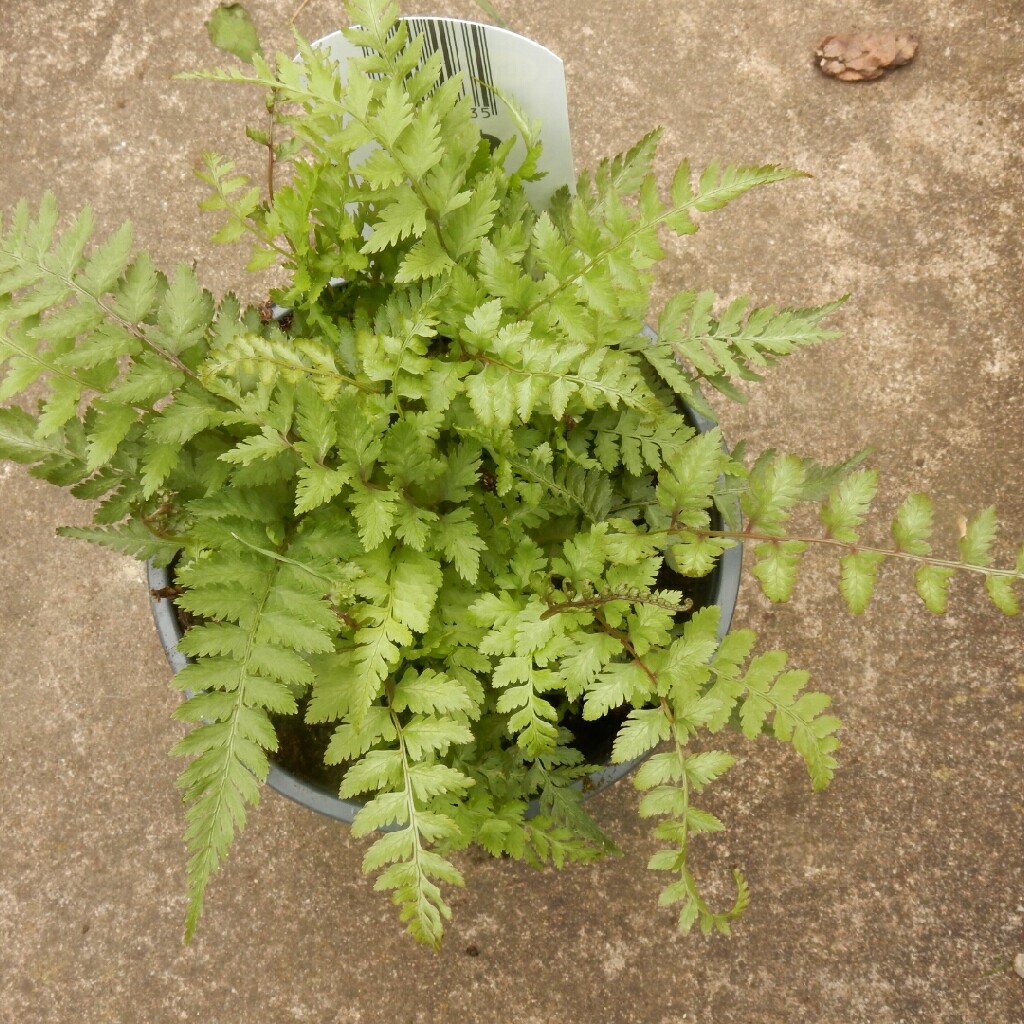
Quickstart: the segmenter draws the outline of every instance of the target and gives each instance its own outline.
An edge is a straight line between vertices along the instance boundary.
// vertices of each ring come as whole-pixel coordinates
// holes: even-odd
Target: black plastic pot
[[[271,761],[267,784],[278,793],[313,811],[350,824],[363,804],[338,797],[335,793],[313,782],[301,778]],[[177,673],[185,667],[187,660],[177,649],[177,643],[184,634],[171,600],[153,595],[164,591],[173,583],[169,570],[147,563],[151,605],[159,637],[173,672]],[[722,554],[714,571],[705,578],[706,592],[697,603],[702,606],[717,604],[720,610],[719,640],[729,631],[740,583],[742,549],[738,544]],[[586,791],[590,795],[607,787],[628,773],[638,762],[632,761],[621,764],[609,764],[590,775],[587,780]],[[689,409],[688,416],[700,433],[711,429],[715,423]],[[539,802],[535,799],[531,803],[527,812],[528,817],[539,812]]]

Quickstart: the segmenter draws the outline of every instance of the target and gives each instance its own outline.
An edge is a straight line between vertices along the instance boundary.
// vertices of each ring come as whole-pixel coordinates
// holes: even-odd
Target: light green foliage
[[[926,556],[930,551],[929,539],[933,526],[933,513],[931,500],[925,494],[912,494],[902,503],[892,524],[892,533],[899,550],[915,556]]]
[[[859,614],[865,611],[873,595],[878,570],[885,557],[883,552],[876,551],[852,550],[840,558],[840,591],[852,613]]]
[[[196,725],[172,752],[193,758],[178,780],[188,803],[186,839],[191,855],[189,863],[190,902],[186,922],[186,940],[194,933],[202,910],[206,883],[227,853],[235,831],[240,831],[246,822],[246,804],[255,804],[260,796],[256,782],[265,779],[269,766],[266,754],[278,746],[270,714],[295,714],[297,693],[305,692],[314,678],[307,656],[331,650],[340,623],[320,600],[323,569],[301,544],[282,539],[275,559],[229,540],[178,567],[178,579],[188,588],[178,604],[206,622],[193,628],[180,644],[181,652],[196,659],[174,678],[176,686],[192,694],[179,708],[175,717]],[[250,520],[237,522],[239,534],[256,532]],[[267,531],[285,532],[281,523],[269,523]],[[232,525],[232,517],[223,518],[220,525]]]
[[[234,55],[246,63],[251,63],[253,56],[262,53],[256,28],[248,12],[240,3],[222,3],[214,11],[206,23],[207,32],[213,45]]]
[[[877,470],[862,470],[852,473],[841,481],[821,510],[820,516],[828,535],[844,543],[856,543],[858,536],[856,531],[863,521],[877,488]]]
[[[760,583],[763,592],[772,602],[786,602],[792,597],[802,554],[807,550],[807,543],[802,540],[791,540],[779,541],[773,540],[755,544],[753,550],[757,561],[751,571]]]
[[[698,380],[703,380],[729,397],[744,400],[733,385],[736,380],[757,381],[762,378],[757,371],[774,365],[780,357],[790,354],[798,348],[820,343],[838,336],[838,332],[821,327],[821,322],[842,304],[843,299],[818,308],[777,310],[773,307],[750,309],[748,299],[742,297],[733,301],[716,317],[714,313],[717,299],[713,292],[686,292],[676,293],[666,305],[659,320],[657,342],[647,356],[656,369],[681,363],[693,368],[687,385],[691,391]],[[772,168],[749,169],[750,178],[759,184],[785,175]]]
[[[912,494],[899,506],[890,527],[895,549],[862,542],[860,532],[877,489],[877,471],[856,469],[864,453],[836,466],[821,466],[770,450],[761,454],[748,471],[740,470],[746,480],[740,503],[748,519],[744,530],[705,531],[705,536],[725,541],[750,540],[756,560],[752,572],[766,597],[778,603],[791,599],[802,560],[809,547],[820,546],[839,550],[839,590],[852,614],[863,614],[872,599],[881,566],[888,560],[913,561],[915,590],[929,611],[941,614],[947,610],[950,582],[959,574],[983,575],[986,592],[994,605],[1009,616],[1020,612],[1015,589],[1023,578],[1024,548],[1012,568],[993,568],[991,551],[996,539],[997,522],[994,508],[988,507],[970,521],[963,519],[957,560],[932,555],[933,508],[926,494]],[[791,516],[804,502],[816,505],[824,533],[802,532],[792,529]],[[674,520],[680,537],[693,544],[693,532],[687,528],[688,504],[676,497]]]
[[[651,294],[666,234],[691,235],[703,218],[758,186],[798,176],[776,166],[678,167],[664,190],[654,176],[658,129],[534,211],[523,186],[538,177],[539,129],[505,98],[524,144],[519,163],[511,143],[489,150],[456,78],[437,86],[440,57],[427,58],[386,0],[352,0],[348,38],[362,50],[342,87],[336,67],[300,39],[298,59],[264,57],[243,10],[228,4],[211,20],[211,35],[248,67],[192,76],[261,86],[270,116],[247,133],[268,156],[267,192],[223,157],[207,153],[198,172],[217,222],[213,241],[249,246],[249,269],[279,268],[270,299],[290,311],[277,319],[228,295],[217,303],[186,264],[165,276],[133,249],[128,225],[96,243],[91,212],[65,222],[50,194],[0,223],[0,400],[0,455],[94,503],[92,524],[62,532],[176,568],[180,606],[196,618],[180,647],[193,661],[175,682],[190,694],[176,715],[192,728],[174,750],[191,758],[180,779],[187,807],[189,938],[197,926],[207,886],[258,799],[283,715],[334,727],[324,761],[342,768],[341,794],[364,802],[352,832],[374,837],[363,862],[415,938],[439,946],[459,851],[472,844],[537,866],[591,860],[616,848],[582,807],[582,783],[593,769],[574,744],[576,724],[619,715],[612,760],[647,759],[635,775],[642,816],[658,818],[653,868],[671,873],[660,902],[678,907],[680,928],[727,931],[750,896],[738,871],[733,906],[713,911],[691,871],[691,837],[725,827],[692,800],[734,763],[730,754],[689,749],[694,734],[734,726],[753,739],[766,731],[797,750],[818,789],[832,778],[838,721],[778,650],[753,656],[753,633],[725,632],[718,607],[694,608],[688,578],[708,576],[733,544],[753,544],[753,573],[772,600],[788,600],[806,550],[815,545],[840,553],[840,589],[853,612],[866,609],[883,559],[914,561],[921,598],[940,611],[953,573],[982,573],[994,604],[1015,614],[1024,550],[1011,570],[991,568],[996,522],[991,509],[964,525],[957,561],[931,555],[931,503],[915,494],[895,514],[892,549],[861,541],[878,480],[857,455],[835,467],[769,451],[747,462],[725,451],[718,428],[698,433],[687,410],[705,410],[701,381],[727,395],[794,350],[833,337],[823,321],[839,304],[780,310],[687,289],[652,311]],[[817,506],[822,530],[804,536],[792,526],[807,506]]]

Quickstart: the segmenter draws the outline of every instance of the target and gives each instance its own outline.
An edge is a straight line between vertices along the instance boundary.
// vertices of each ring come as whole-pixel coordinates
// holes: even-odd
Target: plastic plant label
[[[571,150],[566,89],[563,62],[557,55],[534,41],[506,29],[458,19],[430,17],[411,17],[404,19],[411,33],[423,37],[423,59],[440,50],[442,81],[462,72],[464,93],[471,100],[474,117],[484,135],[500,142],[518,134],[509,112],[493,89],[516,100],[529,119],[540,119],[543,151],[537,167],[547,175],[524,186],[536,209],[545,209],[553,193],[563,185],[573,189],[575,179]],[[363,51],[349,42],[340,31],[318,40],[314,45],[327,49],[345,77],[350,57],[364,56]],[[513,150],[512,160],[522,159],[525,153],[521,139]]]

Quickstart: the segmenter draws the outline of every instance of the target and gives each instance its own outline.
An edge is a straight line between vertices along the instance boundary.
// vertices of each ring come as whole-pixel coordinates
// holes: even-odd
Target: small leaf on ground
[[[205,24],[211,43],[216,47],[236,56],[245,63],[252,64],[254,56],[262,53],[256,28],[248,11],[243,5],[235,3],[225,3],[218,6]]]

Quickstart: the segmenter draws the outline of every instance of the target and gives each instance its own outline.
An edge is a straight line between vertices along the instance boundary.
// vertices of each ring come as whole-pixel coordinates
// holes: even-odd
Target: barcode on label
[[[472,23],[429,18],[409,18],[404,20],[411,35],[417,35],[423,38],[422,56],[424,61],[439,51],[441,55],[441,66],[439,84],[463,72],[462,95],[470,94],[474,117],[489,118],[497,115],[497,101],[492,89],[494,85],[487,39],[482,26]],[[369,55],[370,51],[363,47],[364,54]]]

